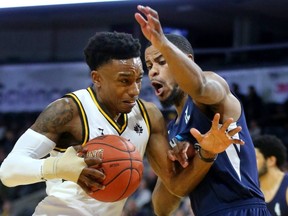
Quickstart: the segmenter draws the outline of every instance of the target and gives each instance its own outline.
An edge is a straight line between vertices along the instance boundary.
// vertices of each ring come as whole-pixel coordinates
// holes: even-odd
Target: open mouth
[[[160,83],[156,81],[152,81],[151,83],[155,90],[155,94],[158,96],[159,96],[163,93],[164,89],[163,88],[163,84]]]

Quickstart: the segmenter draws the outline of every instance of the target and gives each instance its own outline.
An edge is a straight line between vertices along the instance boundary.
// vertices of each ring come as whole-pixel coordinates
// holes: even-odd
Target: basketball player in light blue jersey
[[[186,190],[183,196],[189,195],[193,211],[196,216],[261,216],[270,215],[265,203],[263,195],[259,187],[255,151],[247,126],[243,109],[238,99],[232,94],[226,81],[215,73],[210,71],[204,71],[194,62],[192,47],[185,37],[174,35],[164,35],[157,12],[149,7],[137,6],[140,13],[136,13],[135,17],[141,28],[142,32],[150,43],[145,51],[145,60],[151,82],[155,89],[155,93],[163,105],[174,105],[177,113],[176,118],[168,125],[168,132],[171,146],[174,147],[174,157],[181,161],[177,154],[182,151],[186,151],[186,144],[190,142],[191,146],[196,149],[197,156],[207,163],[213,164],[207,174],[197,187],[192,190],[188,182],[184,177],[181,186]],[[196,139],[189,133],[189,128],[195,127],[202,133],[207,132],[211,125],[211,121],[215,113],[220,113],[221,117],[220,122],[224,122],[229,117],[233,117],[234,121],[230,126],[228,131],[238,126],[242,126],[242,131],[233,136],[245,140],[245,145],[234,144],[228,147],[225,152],[215,155],[205,155],[205,147],[198,144]],[[153,197],[153,204],[157,215],[169,215],[174,210],[166,206],[175,206],[177,198],[169,192],[170,188],[163,186],[159,177]]]

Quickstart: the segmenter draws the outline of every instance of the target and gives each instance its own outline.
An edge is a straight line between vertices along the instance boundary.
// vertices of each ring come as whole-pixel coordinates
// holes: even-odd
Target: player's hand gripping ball
[[[93,192],[90,196],[100,201],[105,202],[113,202],[121,200],[128,197],[137,189],[141,181],[143,172],[143,163],[142,158],[140,154],[132,143],[123,137],[115,135],[103,135],[105,136],[100,136],[88,141],[84,147],[84,151],[87,151],[86,156],[89,157],[100,157],[102,160],[102,165],[101,170],[105,173],[106,177],[103,183],[106,189],[102,190],[97,190]]]

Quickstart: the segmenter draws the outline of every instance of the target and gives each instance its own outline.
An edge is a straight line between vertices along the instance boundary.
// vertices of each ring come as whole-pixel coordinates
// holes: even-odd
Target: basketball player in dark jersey
[[[232,94],[226,81],[215,73],[210,71],[204,71],[194,62],[192,47],[186,38],[176,35],[164,35],[157,12],[149,7],[137,6],[140,13],[136,13],[135,17],[141,28],[142,32],[151,44],[145,51],[145,60],[151,82],[155,89],[155,93],[163,105],[174,105],[177,113],[176,119],[169,124],[168,131],[170,142],[176,153],[183,147],[183,141],[188,142],[196,149],[197,156],[207,163],[214,163],[204,178],[193,190],[184,178],[182,186],[187,191],[182,195],[189,195],[191,202],[192,208],[196,216],[206,216],[211,215],[216,216],[253,216],[259,216],[270,215],[259,186],[254,147],[247,126],[243,109],[238,99]],[[214,113],[221,113],[220,123],[231,117],[236,121],[229,126],[228,131],[240,125],[243,130],[233,136],[245,141],[245,145],[234,144],[228,147],[226,151],[214,156],[203,155],[204,147],[197,144],[195,138],[189,132],[189,128],[195,127],[202,133],[208,132]],[[178,198],[170,194],[159,178],[153,197],[153,204],[157,215],[170,215]]]
[[[256,152],[257,164],[258,172],[260,183],[260,187],[264,195],[267,206],[269,210],[273,216],[284,216],[288,215],[288,174],[284,170],[284,166],[286,162],[287,158],[287,149],[284,144],[280,139],[273,135],[265,134],[267,135],[261,135],[257,137],[253,140]]]

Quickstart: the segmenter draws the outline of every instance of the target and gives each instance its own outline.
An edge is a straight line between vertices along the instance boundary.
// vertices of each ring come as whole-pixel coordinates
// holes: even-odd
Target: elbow
[[[182,183],[177,181],[177,177],[175,178],[174,179],[172,175],[164,180],[162,180],[165,186],[169,192],[175,196],[180,198],[184,197],[188,195],[188,193],[185,186],[184,185],[184,188]]]
[[[170,180],[166,182],[165,181],[165,185],[168,191],[175,196],[182,198],[187,196],[191,193],[190,192],[194,190],[196,186],[195,183],[190,181],[188,185],[187,183],[189,182],[183,183],[186,181],[183,181],[182,176],[174,176],[174,178],[170,178]]]
[[[19,185],[15,183],[15,179],[17,179],[17,176],[14,175],[13,169],[9,169],[8,168],[8,167],[12,168],[10,167],[12,166],[7,166],[5,162],[3,162],[0,168],[0,178],[2,183],[7,187],[14,187]]]
[[[1,174],[1,182],[2,182],[4,186],[9,187],[14,187],[18,185],[13,184],[13,180],[12,182],[11,178],[4,176],[4,178]]]
[[[178,208],[182,198],[179,198],[179,197],[172,194],[166,189],[164,185],[158,184],[155,188],[152,194],[152,204],[154,212],[155,215],[159,216],[163,216],[172,215],[173,212]]]
[[[157,204],[157,199],[154,198],[154,196],[152,196],[152,207],[154,214],[154,215],[158,216],[165,215],[165,213],[163,213],[162,209],[158,207],[160,206]]]
[[[187,191],[183,190],[183,185],[179,184],[177,184],[177,187],[174,183],[174,187],[170,187],[169,189],[170,193],[177,197],[182,198],[188,195]]]

